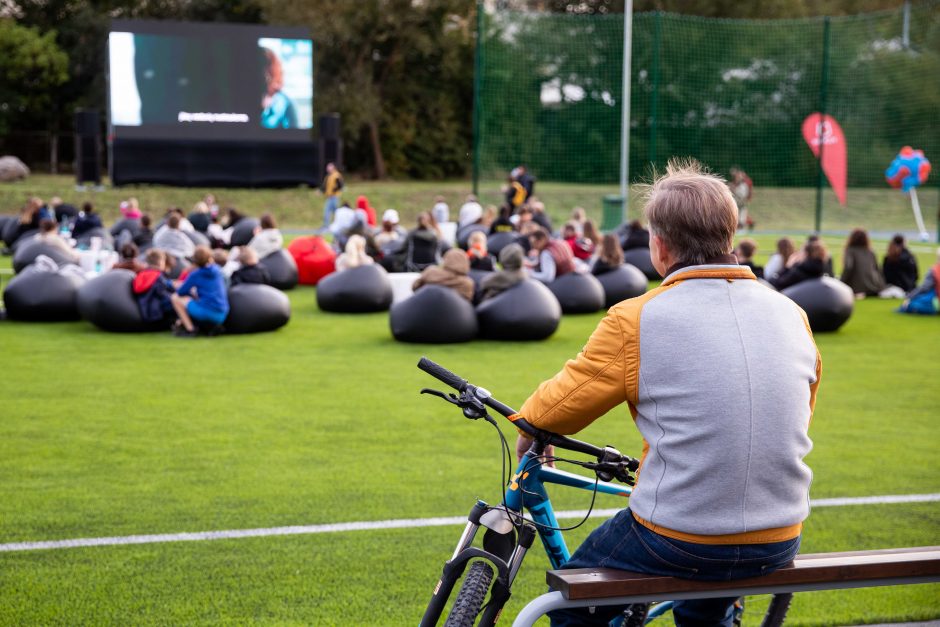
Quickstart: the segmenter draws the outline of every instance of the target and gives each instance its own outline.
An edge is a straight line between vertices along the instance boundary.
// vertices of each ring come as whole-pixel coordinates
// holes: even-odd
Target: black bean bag
[[[17,217],[9,215],[0,215],[0,240],[4,240],[3,242],[6,246],[4,235],[6,229],[9,224],[17,222]]]
[[[60,248],[52,246],[46,243],[34,240],[24,243],[18,247],[13,256],[13,268],[16,273],[23,271],[26,267],[33,263],[39,255],[45,255],[49,257],[60,266],[74,262],[73,258]]]
[[[555,279],[546,286],[556,296],[564,314],[588,313],[596,312],[604,308],[605,294],[603,286],[593,275],[571,272]]]
[[[40,271],[32,269],[23,272],[10,280],[4,291],[4,300],[8,318],[16,320],[42,322],[80,320],[77,304],[77,294],[84,281],[81,277],[75,275]]]
[[[281,290],[289,290],[294,288],[298,282],[298,267],[292,255],[286,249],[281,249],[268,255],[259,261],[260,265],[267,269],[271,282],[271,286]]]
[[[271,286],[258,284],[240,284],[228,289],[230,312],[223,325],[226,334],[241,334],[273,331],[287,324],[291,315],[290,301],[286,294]]]
[[[392,335],[397,341],[417,343],[456,343],[470,341],[476,337],[478,329],[477,319],[473,306],[454,290],[437,285],[425,285],[420,288],[409,298],[394,305],[391,309],[389,318]]]
[[[795,302],[806,312],[811,328],[814,332],[829,332],[838,330],[850,317],[854,308],[854,295],[852,289],[840,281],[830,277],[825,276],[820,278],[804,281],[783,290],[782,294],[788,297]]]
[[[211,244],[209,238],[204,234],[197,231],[183,231],[186,236],[192,241],[195,246],[205,246],[211,248]]]
[[[38,233],[38,229],[30,229],[16,236],[15,233],[18,229],[14,229],[14,238],[9,246],[14,253],[21,247],[31,242]]]
[[[392,303],[393,297],[392,286],[386,271],[376,263],[352,268],[331,274],[320,280],[316,288],[317,306],[324,311],[343,313],[364,313],[388,310]]]
[[[488,228],[481,224],[475,223],[473,224],[467,225],[459,229],[456,234],[456,242],[459,248],[467,251],[469,237],[473,232],[478,231],[487,232]]]
[[[115,223],[110,229],[110,233],[115,239],[125,230],[129,232],[132,237],[138,235],[141,231],[141,223],[139,218],[122,218]]]
[[[0,237],[6,246],[11,247],[16,238],[19,225],[19,220],[18,216],[4,216],[4,220],[0,232]]]
[[[661,280],[662,278],[653,266],[651,259],[649,248],[634,248],[624,252],[624,262],[630,264],[637,268],[650,280]]]
[[[108,230],[102,227],[96,227],[84,232],[78,237],[76,237],[76,246],[81,247],[90,247],[92,238],[97,237],[101,237],[101,244],[102,248],[113,248],[113,238]]]
[[[482,302],[476,309],[481,336],[488,339],[519,341],[545,340],[555,332],[561,319],[562,311],[557,299],[548,288],[540,282],[533,279],[528,279],[491,298]]]
[[[515,243],[519,235],[514,232],[498,232],[489,236],[487,242],[487,247],[490,254],[497,258],[504,247],[512,243]]]
[[[147,322],[142,319],[137,301],[132,290],[132,285],[135,275],[131,270],[118,269],[106,272],[85,283],[78,291],[78,309],[83,319],[105,331],[123,333],[152,332],[168,329],[172,317],[160,322]]]
[[[253,237],[255,228],[260,224],[257,219],[245,217],[238,221],[233,228],[231,235],[230,242],[230,247],[242,246],[247,245]]]
[[[605,293],[605,307],[609,308],[621,301],[644,294],[648,286],[648,279],[640,270],[629,264],[623,264],[610,271],[596,276]]]

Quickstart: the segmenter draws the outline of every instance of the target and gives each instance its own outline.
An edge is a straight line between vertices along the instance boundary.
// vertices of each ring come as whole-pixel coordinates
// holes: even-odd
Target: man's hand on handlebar
[[[534,442],[533,439],[520,434],[517,439],[516,447],[517,461],[518,463]],[[551,445],[546,446],[543,454],[541,458],[543,461],[547,458],[554,458],[555,447]],[[555,468],[555,463],[553,459],[549,459],[545,461],[544,465],[551,468]]]

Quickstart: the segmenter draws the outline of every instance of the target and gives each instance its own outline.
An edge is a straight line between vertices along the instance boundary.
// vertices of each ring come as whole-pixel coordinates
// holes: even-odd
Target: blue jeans
[[[332,195],[327,197],[324,207],[324,228],[329,228],[330,225],[333,219],[334,214],[338,206],[338,197]]]
[[[724,581],[768,574],[792,561],[799,549],[800,538],[768,544],[710,545],[674,540],[655,533],[637,523],[629,509],[625,509],[593,531],[563,568],[591,568],[602,567],[696,580]],[[678,627],[718,626],[731,627],[734,598],[676,601],[673,611],[675,622]],[[583,625],[606,625],[625,608],[616,606],[598,606],[592,614],[586,607],[558,610],[549,613],[553,627]]]

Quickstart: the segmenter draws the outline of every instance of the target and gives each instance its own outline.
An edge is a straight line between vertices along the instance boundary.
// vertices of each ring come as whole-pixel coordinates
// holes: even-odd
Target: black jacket
[[[907,293],[916,287],[919,276],[916,258],[905,248],[901,252],[897,260],[892,262],[886,256],[883,261],[883,272],[886,283],[899,287]]]

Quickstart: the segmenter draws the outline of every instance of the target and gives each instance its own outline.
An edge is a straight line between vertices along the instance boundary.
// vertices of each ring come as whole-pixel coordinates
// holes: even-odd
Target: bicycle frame
[[[493,584],[490,599],[480,618],[479,626],[494,625],[511,594],[511,585],[536,534],[540,537],[553,568],[559,568],[571,558],[545,485],[552,484],[592,491],[604,494],[627,497],[632,493],[632,487],[593,479],[543,465],[538,458],[541,452],[532,447],[523,457],[509,482],[504,497],[506,507],[511,513],[502,512],[501,505],[494,508],[479,500],[472,510],[466,526],[451,558],[446,564],[420,625],[426,627],[435,626],[456,583],[472,558],[487,559],[497,570],[496,580]],[[482,549],[471,546],[480,526],[486,527]],[[511,545],[504,540],[516,526],[519,530],[518,542]],[[524,512],[528,512],[530,518],[519,527]]]
[[[545,466],[538,461],[536,453],[530,450],[524,456],[511,480],[505,494],[506,507],[521,514],[524,509],[528,511],[548,556],[553,569],[561,568],[570,558],[570,553],[565,542],[549,496],[544,484],[553,484],[593,491],[595,484],[595,480],[584,476]],[[601,481],[597,481],[597,493],[629,497],[633,489],[629,486]]]

